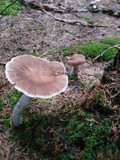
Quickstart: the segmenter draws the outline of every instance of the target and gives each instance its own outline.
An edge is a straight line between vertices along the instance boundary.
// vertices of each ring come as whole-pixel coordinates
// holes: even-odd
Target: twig
[[[15,1],[4,8],[0,13],[2,16],[3,12],[4,12],[11,6],[15,4],[17,1],[18,0],[15,0]]]
[[[120,96],[120,91],[115,94],[116,95],[111,96],[111,100],[112,99],[118,96],[119,94]]]
[[[42,9],[45,13],[53,18],[57,21],[64,22],[72,25],[77,24],[81,24],[82,26],[93,27],[110,27],[113,25],[100,25],[96,23],[96,24],[85,22],[87,21],[80,20],[76,20],[70,21],[72,20],[61,19],[55,16],[48,12],[44,9]]]
[[[109,50],[113,48],[118,46],[120,44],[116,44],[118,45],[111,46],[105,50],[96,57],[92,60],[94,61],[101,57]]]
[[[94,29],[93,29],[89,31],[82,35],[85,36],[95,31],[96,30],[96,26],[95,25]]]
[[[80,40],[78,38],[74,37],[72,33],[66,29],[63,28],[64,31],[68,33],[67,34],[71,36],[71,37],[77,41]]]
[[[86,120],[89,122],[95,122],[96,124],[100,124],[93,118],[89,119]]]
[[[45,9],[42,9],[47,15],[51,16],[53,18],[56,20],[61,22],[69,23],[69,24],[77,24],[77,23],[80,23],[81,25],[83,25],[83,26],[89,26],[89,24],[86,22],[85,21],[82,21],[82,20],[76,21],[76,20],[72,21],[71,20],[61,19],[57,17],[46,11]],[[90,25],[91,25],[91,24]]]

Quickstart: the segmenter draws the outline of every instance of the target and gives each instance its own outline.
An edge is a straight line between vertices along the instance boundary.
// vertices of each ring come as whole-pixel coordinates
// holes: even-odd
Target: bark
[[[23,120],[22,113],[29,103],[31,102],[32,98],[27,96],[24,94],[22,96],[17,103],[14,108],[12,116],[13,120],[13,124],[18,127],[19,126],[23,123]]]

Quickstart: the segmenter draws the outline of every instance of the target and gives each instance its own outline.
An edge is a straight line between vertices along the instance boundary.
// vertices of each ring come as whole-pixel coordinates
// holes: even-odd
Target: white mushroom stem
[[[78,66],[73,67],[71,69],[70,76],[74,75],[72,76],[77,77],[78,73]]]
[[[19,126],[23,123],[23,120],[22,113],[29,103],[31,102],[32,98],[27,96],[24,94],[22,96],[17,103],[14,108],[12,116],[14,125],[18,127]]]

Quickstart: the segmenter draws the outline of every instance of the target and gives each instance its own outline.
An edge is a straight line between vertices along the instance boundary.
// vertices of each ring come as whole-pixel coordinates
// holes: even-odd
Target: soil
[[[14,17],[8,17],[2,16],[0,19],[0,77],[0,99],[2,99],[5,93],[10,93],[13,88],[6,79],[4,74],[6,62],[12,58],[18,55],[28,54],[32,54],[33,51],[37,53],[38,56],[43,56],[48,59],[47,53],[51,50],[57,50],[63,46],[69,45],[74,43],[78,40],[83,41],[81,40],[102,39],[106,37],[120,37],[120,17],[113,16],[99,12],[87,12],[83,10],[89,7],[91,0],[75,0],[77,1],[67,0],[62,1],[60,0],[50,0],[44,2],[47,4],[52,4],[57,7],[61,6],[62,7],[68,10],[68,12],[62,13],[55,12],[49,11],[46,13],[43,10],[33,9],[28,5],[22,7],[21,15]],[[8,139],[10,135],[9,130],[3,125],[1,119],[0,124],[0,159],[9,160],[15,160],[18,154],[24,152],[24,150],[18,143],[18,146],[12,147]],[[73,20],[80,21],[78,20],[82,18],[85,22],[85,17],[89,17],[93,24],[98,24],[92,27],[82,25],[78,23],[71,24],[55,20],[55,19],[47,13],[52,13],[51,14],[58,18],[72,21]],[[117,0],[112,1],[108,0],[104,1],[102,0],[98,3],[98,7],[109,8],[117,12],[119,11],[120,5]],[[93,75],[86,75],[91,77],[86,79],[89,80],[94,76],[93,70],[97,69],[101,71],[101,75],[97,75],[97,79],[100,79],[103,72],[106,64],[102,65],[103,64],[95,64],[95,66],[91,65],[86,67],[86,71],[84,70],[85,76],[87,71]],[[79,92],[79,97],[77,96],[79,100],[83,95],[85,91],[80,91],[80,87],[76,89],[76,85],[72,84],[66,92],[66,96],[75,98]],[[81,79],[86,83],[86,81],[83,76]],[[88,68],[92,67],[92,71],[88,71]],[[77,91],[75,96],[72,90]],[[84,74],[83,73],[79,73],[79,77]],[[104,66],[101,70],[101,65]],[[5,111],[8,105],[6,105]],[[25,159],[28,160],[27,156]],[[78,11],[82,9],[83,11]],[[37,2],[41,2],[40,0]]]

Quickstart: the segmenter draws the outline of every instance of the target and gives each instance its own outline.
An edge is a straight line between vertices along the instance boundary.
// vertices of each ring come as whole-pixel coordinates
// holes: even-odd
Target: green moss
[[[36,51],[32,51],[31,55],[34,56],[36,56],[37,58],[38,55]]]
[[[93,59],[94,58],[100,54],[106,49],[110,47],[110,46],[109,44],[105,44],[100,42],[89,42],[91,43],[86,43],[82,46],[80,50],[78,50],[78,53],[81,53],[86,56],[87,59],[89,57]],[[118,49],[113,48],[109,50],[100,58],[103,60],[107,61],[114,58],[118,51],[116,50]]]
[[[1,111],[4,106],[4,103],[1,99],[0,102],[0,109]]]
[[[20,139],[22,146],[25,147],[27,146],[30,147],[30,150],[38,150],[38,154],[42,152],[45,149],[46,145],[50,140],[50,139],[49,135],[46,134],[46,130],[49,126],[48,123],[49,118],[45,115],[42,115],[41,113],[37,113],[29,114],[29,109],[24,112],[24,116],[25,122],[23,126],[17,129],[13,127],[12,130],[13,137],[11,137],[11,141],[17,140]]]
[[[64,56],[69,56],[71,55],[75,52],[76,48],[75,50],[76,46],[77,45],[72,45],[70,46],[62,46],[59,51],[60,52],[62,52]]]
[[[92,22],[92,21],[91,17],[87,16],[81,16],[82,19],[88,21],[88,22]]]
[[[114,143],[108,143],[104,149],[99,151],[100,155],[99,153],[100,157],[99,155],[99,160],[118,160],[119,155],[119,151],[117,147]]]
[[[93,112],[95,113],[96,111],[102,114],[106,114],[111,113],[113,112],[111,111],[109,106],[105,100],[105,96],[103,90],[99,87],[98,86],[94,88],[90,94],[89,92],[89,96],[88,94],[86,101],[84,101],[82,105],[84,109],[86,109],[88,111]]]
[[[20,14],[21,6],[20,2],[18,0],[17,2],[6,9],[3,13],[3,15],[10,15],[8,16],[12,15],[10,16],[15,16]],[[13,0],[1,0],[0,3],[0,11],[2,11],[9,5],[15,1]]]
[[[44,104],[52,104],[52,98],[48,98],[50,99],[38,99],[37,102]]]
[[[6,94],[5,98],[4,96],[5,101],[6,99],[9,105],[8,110],[9,111],[7,111],[3,114],[4,120],[4,125],[8,127],[13,127],[12,118],[12,111],[15,105],[18,101],[22,95],[22,93],[15,89],[9,94]]]
[[[24,120],[24,124],[20,128],[16,128],[11,124],[12,122],[11,118],[6,119],[5,124],[9,127],[11,127],[11,131],[12,135],[11,140],[14,145],[19,140],[20,144],[25,148],[27,148],[27,153],[31,154],[35,153],[37,157],[36,159],[40,159],[41,156],[44,159],[51,159],[58,160],[56,159],[70,160],[68,159],[75,160],[94,160],[98,159],[102,160],[106,159],[107,160],[111,160],[114,158],[113,153],[117,157],[119,152],[117,153],[118,148],[115,141],[112,139],[113,131],[111,133],[112,122],[111,115],[111,111],[104,97],[104,91],[102,87],[98,86],[92,88],[88,94],[86,100],[83,104],[79,106],[79,101],[77,101],[77,105],[74,105],[74,100],[70,99],[66,99],[66,98],[61,101],[63,105],[59,111],[55,110],[48,114],[37,112],[31,109],[31,106],[26,109],[23,114]],[[11,106],[15,105],[21,95],[21,93],[15,90],[8,96]],[[52,103],[52,99],[45,100],[39,99],[37,103],[50,104]],[[116,93],[117,89],[112,90]]]
[[[12,115],[8,117],[4,120],[4,125],[10,128],[13,127],[12,119]]]
[[[53,59],[57,60],[58,62],[59,60],[58,54],[62,56],[70,56],[76,53],[78,54],[82,54],[85,55],[86,58],[90,58],[89,57],[93,59],[99,55],[104,51],[110,47],[112,45],[116,44],[120,42],[120,38],[105,38],[105,39],[100,41],[84,42],[84,41],[80,43],[81,42],[75,43],[77,44],[72,44],[69,46],[63,46],[57,51],[57,55],[56,52],[52,52],[49,54],[53,55]],[[108,61],[114,58],[118,51],[116,48],[111,48],[111,49],[104,53],[104,54],[100,59],[100,60],[107,61]]]
[[[81,160],[95,160],[97,157],[100,150],[103,153],[104,157],[107,151],[104,149],[108,146],[110,151],[111,148],[109,146],[111,144],[110,135],[111,120],[109,118],[105,118],[98,116],[95,114],[82,111],[81,110],[80,115],[77,110],[71,109],[67,110],[63,107],[64,113],[61,109],[61,112],[57,113],[55,111],[50,114],[45,115],[47,114],[37,113],[35,112],[31,114],[30,112],[30,108],[28,108],[24,112],[24,122],[25,122],[23,126],[19,128],[14,128],[14,126],[12,126],[12,134],[13,134],[11,138],[12,143],[16,143],[18,139],[24,148],[25,147],[29,148],[29,154],[33,152],[33,149],[36,154],[37,154],[38,158],[42,156],[47,159],[51,157],[57,160],[57,159],[61,159],[68,160],[66,159]],[[96,120],[96,122],[88,120],[92,119]],[[80,154],[77,155],[76,151],[79,151]],[[68,101],[66,104],[70,105],[69,104]]]
[[[15,89],[14,89],[12,93],[6,95],[10,102],[10,107],[13,108],[18,101],[19,99],[22,95],[22,93]]]
[[[82,42],[77,44],[73,44],[69,46],[64,46],[58,51],[65,56],[70,56],[76,53],[85,55],[86,58],[91,57],[89,58],[93,58],[92,59],[96,57],[100,54],[105,50],[109,48],[112,45],[116,45],[114,44],[120,43],[120,38],[105,38],[104,40],[98,41],[86,42]],[[116,50],[118,49],[113,48],[111,49],[106,52],[105,53],[101,58],[101,60],[103,60],[107,61],[114,58],[118,51]]]
[[[56,52],[53,50],[49,50],[48,53],[50,55],[54,55],[52,56],[56,55]]]
[[[99,125],[92,122],[87,121],[87,119],[93,118],[93,116],[92,114],[88,114],[84,112],[83,111],[79,117],[77,116],[71,117],[71,119],[68,125],[68,129],[67,134],[68,132],[69,141],[68,141],[72,149],[72,146],[76,147],[76,149],[80,147],[82,152],[78,158],[75,159],[86,160],[95,160],[99,151],[106,147],[106,143],[110,138],[110,134],[109,136],[110,130],[111,122],[109,118],[108,118],[101,120]]]
[[[44,28],[44,26],[40,26],[38,27],[34,27],[33,29],[34,31],[43,30]]]
[[[52,156],[55,159],[63,158],[67,160],[68,159],[75,159],[75,150],[72,149],[74,148],[79,149],[79,146],[82,152],[78,157],[77,155],[76,160],[87,160],[85,159],[91,160],[95,160],[99,151],[106,147],[107,140],[109,139],[109,132],[111,124],[111,122],[109,118],[101,119],[102,120],[97,120],[99,124],[97,124],[93,122],[89,122],[88,119],[95,118],[97,117],[93,115],[94,114],[84,112],[83,110],[79,116],[76,111],[63,113],[59,115],[45,115],[40,113],[36,113],[30,114],[29,109],[24,113],[26,118],[25,123],[21,128],[17,129],[13,127],[12,130],[13,135],[12,139],[13,143],[18,139],[20,140],[21,144],[25,147],[29,147],[30,151],[34,150],[37,154],[39,157],[39,154],[43,155],[50,157]]]
[[[112,37],[109,37],[105,38],[105,39],[100,41],[101,43],[108,44],[112,46],[118,44],[120,44],[120,38]]]

